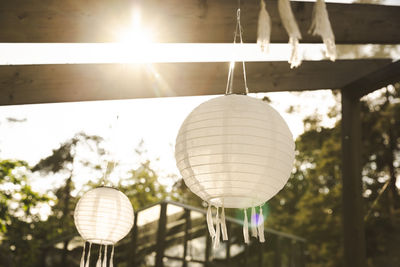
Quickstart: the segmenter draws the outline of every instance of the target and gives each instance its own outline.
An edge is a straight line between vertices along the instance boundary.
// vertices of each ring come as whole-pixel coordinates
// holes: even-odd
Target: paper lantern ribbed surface
[[[128,234],[133,225],[134,214],[132,206],[129,200],[122,192],[110,187],[100,187],[91,190],[84,194],[78,202],[75,209],[74,216],[75,224],[79,233],[85,241],[98,244],[107,245],[113,245]]]
[[[286,183],[290,175],[294,159],[294,143],[292,135],[287,125],[279,113],[264,101],[244,95],[224,95],[210,100],[200,105],[191,112],[182,124],[176,140],[175,155],[178,168],[187,186],[196,194],[211,205],[218,207],[235,208],[246,208],[258,206],[264,203],[280,191]]]

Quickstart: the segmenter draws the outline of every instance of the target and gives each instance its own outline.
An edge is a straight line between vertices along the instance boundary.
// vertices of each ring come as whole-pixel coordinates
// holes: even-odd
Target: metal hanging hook
[[[236,44],[237,37],[239,36],[240,44],[243,44],[243,39],[241,21],[241,17],[240,0],[238,0],[237,18],[235,31],[234,36],[233,44]],[[227,81],[226,90],[225,94],[232,94],[234,74],[234,72],[235,60],[230,63]],[[247,83],[247,78],[245,65],[245,61],[244,60],[242,61],[243,67],[243,77],[245,88],[245,94],[249,94]]]

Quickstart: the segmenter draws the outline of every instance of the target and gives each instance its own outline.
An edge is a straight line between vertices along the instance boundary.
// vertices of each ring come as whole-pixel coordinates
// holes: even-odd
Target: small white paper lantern
[[[112,246],[110,266],[112,266],[112,259],[114,251],[114,244],[126,236],[129,232],[133,225],[134,213],[132,206],[128,198],[121,192],[115,188],[107,187],[99,187],[86,192],[78,202],[75,209],[74,216],[75,225],[82,238],[90,244],[87,260],[85,262],[85,247],[81,262],[81,267],[89,266],[90,248],[92,243],[100,245],[99,259],[97,264],[101,264],[101,247],[104,246],[103,255],[104,255],[103,266],[107,261],[107,246]]]
[[[227,239],[224,208],[243,208],[245,212],[244,232],[245,242],[249,242],[248,237],[246,209],[252,207],[252,228],[253,236],[257,236],[257,231],[262,243],[264,240],[262,214],[256,216],[254,207],[262,205],[281,190],[287,182],[293,166],[295,146],[291,132],[280,114],[264,101],[244,95],[237,95],[231,94],[212,99],[200,105],[191,112],[182,124],[176,140],[175,155],[178,168],[188,188],[209,204],[207,217],[210,233],[218,245],[220,232],[222,232],[223,240]],[[217,206],[217,217],[216,230],[214,229],[210,206]],[[218,208],[222,207],[222,213],[220,219]],[[262,210],[260,206],[260,214]]]

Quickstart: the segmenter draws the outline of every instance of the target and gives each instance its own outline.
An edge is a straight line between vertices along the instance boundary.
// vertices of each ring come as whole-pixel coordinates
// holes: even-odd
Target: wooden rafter
[[[0,42],[113,42],[118,41],[120,31],[131,25],[133,5],[140,8],[143,20],[141,24],[152,30],[156,41],[161,42],[225,43],[232,41],[235,24],[235,18],[237,2],[230,0],[143,0],[139,1],[125,0],[89,0],[85,1],[75,0],[64,1],[46,0],[1,0],[0,5]],[[368,43],[385,44],[400,44],[400,7],[363,4],[347,4],[327,3],[329,14],[336,37],[336,42],[340,44],[364,44]],[[312,2],[293,2],[291,4],[303,36],[302,43],[320,43],[321,39],[307,33],[310,24],[313,6]],[[242,23],[244,27],[244,37],[246,42],[256,42],[257,19],[259,8],[259,1],[251,1],[242,1]],[[289,41],[278,14],[276,1],[268,0],[268,9],[273,24],[271,42],[282,43]]]
[[[213,95],[224,94],[228,68],[228,63],[162,63],[149,65],[96,64],[80,65],[41,65],[19,66],[0,66],[0,105],[43,103],[140,98],[175,96]],[[299,69],[291,70],[287,62],[256,62],[247,64],[248,83],[250,92],[266,92],[295,90],[339,89],[355,80],[390,64],[390,60],[373,59],[369,60],[340,60],[336,62],[324,61],[305,61]],[[235,74],[234,87],[236,92],[242,92],[243,84],[241,70],[238,65]]]
[[[396,82],[400,82],[400,60],[396,61],[370,73],[350,83],[343,87],[343,91],[347,91],[353,95],[357,99],[365,95],[383,87]]]

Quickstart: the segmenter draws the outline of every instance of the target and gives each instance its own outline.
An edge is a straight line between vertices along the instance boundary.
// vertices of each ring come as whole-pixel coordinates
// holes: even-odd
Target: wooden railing
[[[265,228],[266,242],[262,244],[254,239],[249,245],[244,245],[242,234],[242,221],[227,216],[227,225],[230,239],[223,243],[218,253],[211,248],[211,242],[205,222],[206,211],[202,209],[173,201],[163,201],[151,205],[137,211],[133,228],[129,236],[120,242],[116,250],[115,265],[122,264],[129,267],[148,266],[162,267],[171,265],[171,262],[181,262],[181,266],[186,267],[190,263],[197,263],[207,267],[216,266],[271,266],[278,267],[282,266],[299,267],[305,266],[305,239],[294,235],[274,230],[269,228]],[[157,219],[144,225],[138,225],[142,213],[159,205],[159,215]],[[201,252],[193,254],[190,249],[195,243],[200,246],[204,246]],[[168,210],[170,206],[178,207],[183,210],[168,215]],[[168,253],[169,248],[173,253]],[[216,254],[222,254],[222,258]]]

